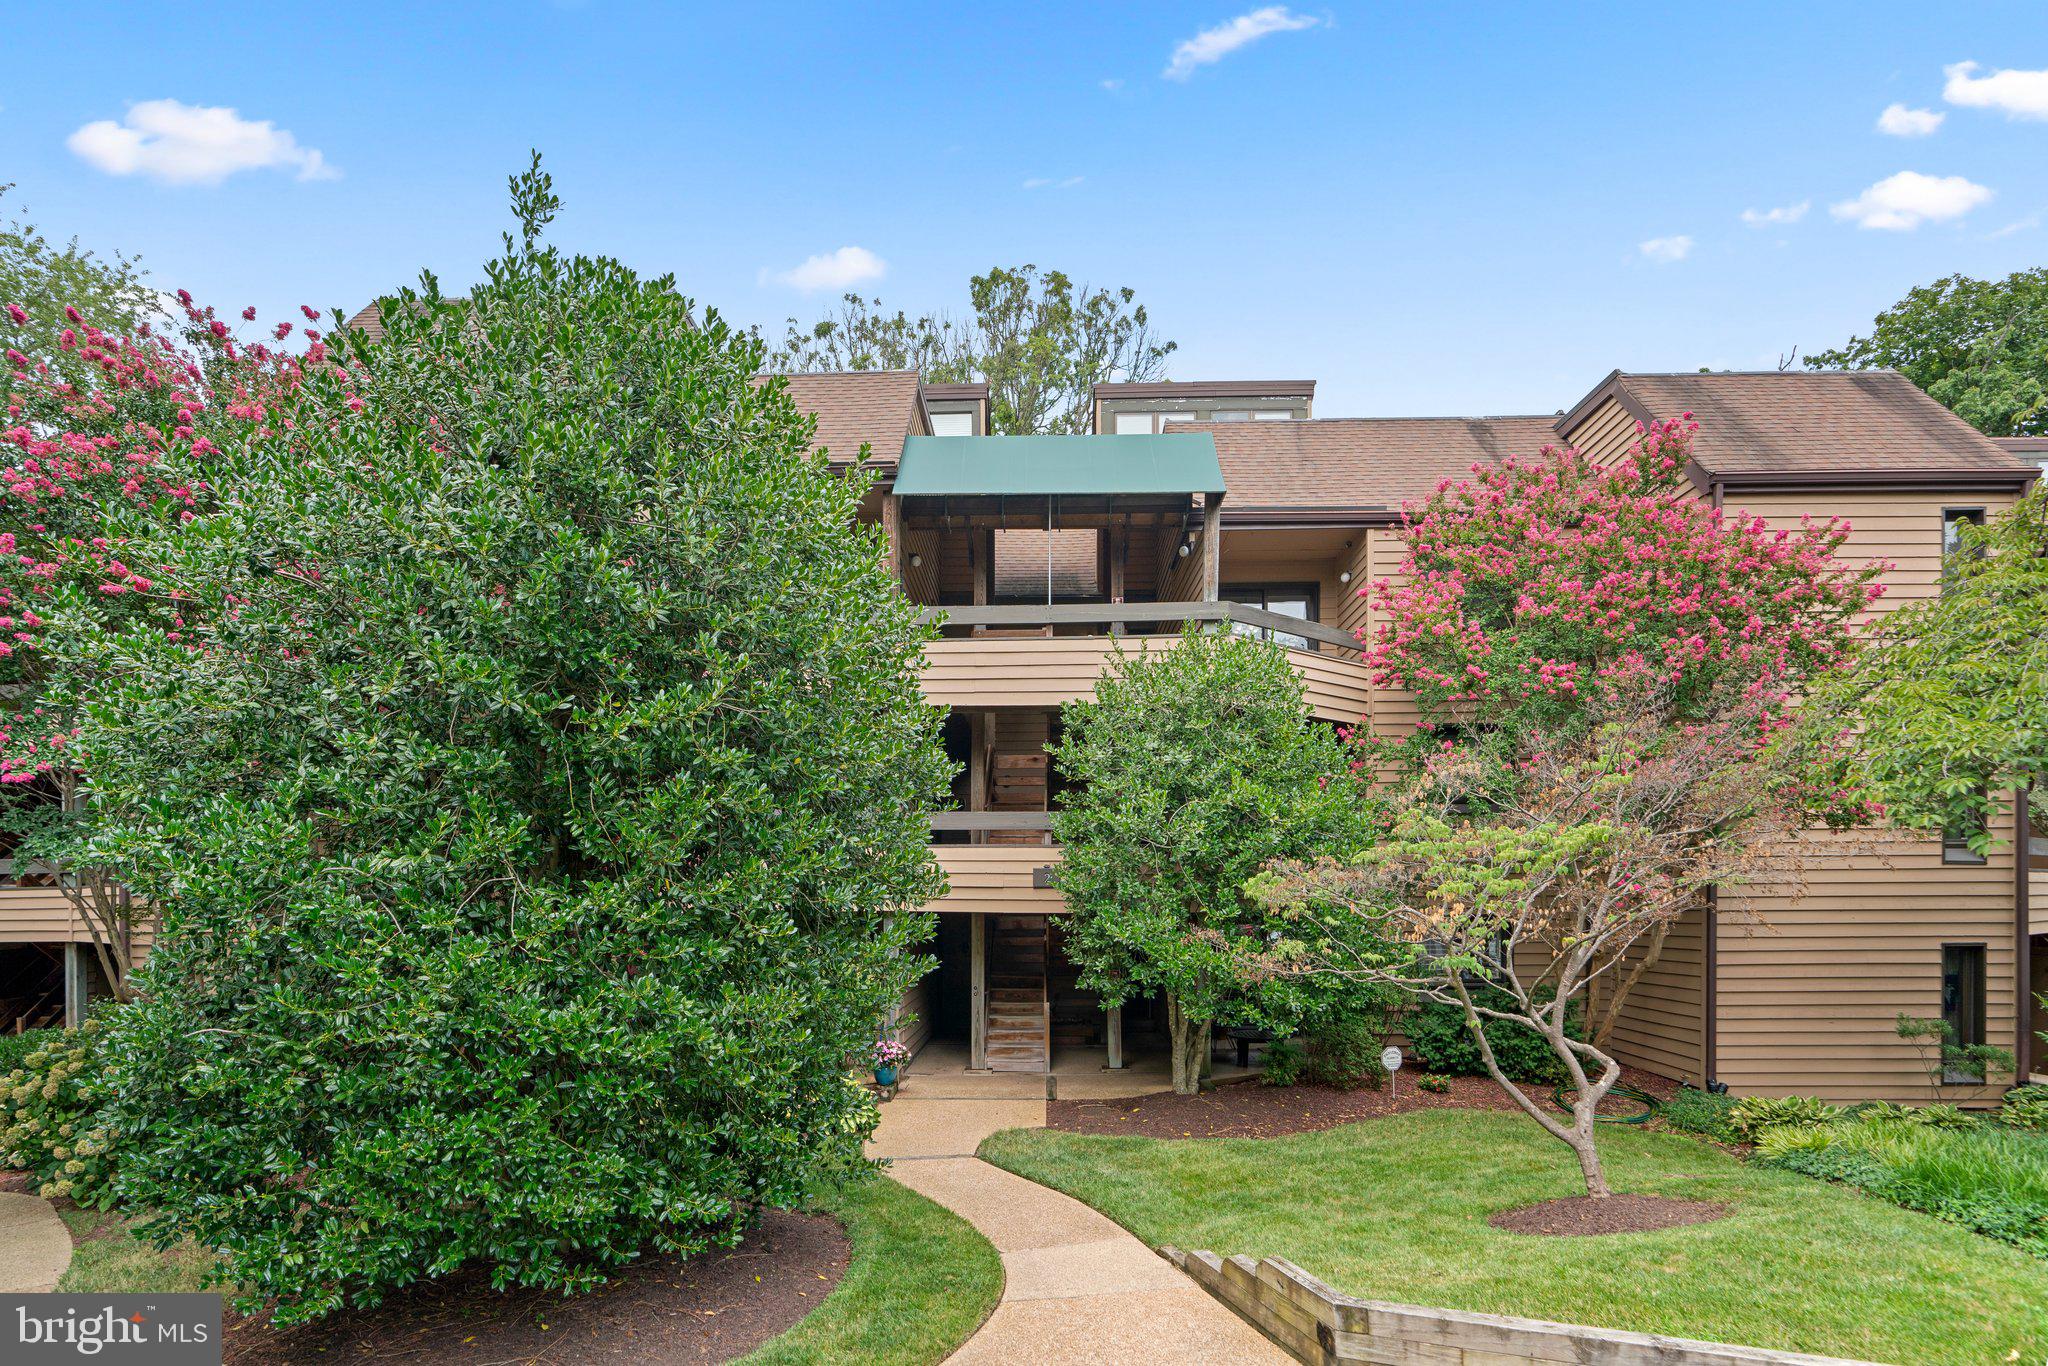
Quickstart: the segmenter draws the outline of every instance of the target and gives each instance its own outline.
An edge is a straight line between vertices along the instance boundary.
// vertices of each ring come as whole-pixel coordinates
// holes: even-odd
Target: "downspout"
[[[2033,1071],[2034,1034],[2031,1028],[2033,1005],[2030,918],[2030,835],[2028,787],[2022,786],[2015,791],[2014,875],[2016,1007],[2015,1085],[2026,1085]]]
[[[1710,1092],[1725,1093],[1726,1087],[1718,1078],[1718,888],[1709,886],[1705,911],[1703,993],[1704,1000],[1703,1085]],[[1712,505],[1716,512],[1722,511],[1724,504],[1724,484],[1717,477],[1710,485]]]

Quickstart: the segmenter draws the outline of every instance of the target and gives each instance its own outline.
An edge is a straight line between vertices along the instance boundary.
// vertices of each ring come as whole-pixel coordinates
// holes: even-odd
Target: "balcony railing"
[[[940,621],[947,629],[972,628],[1028,629],[1035,627],[1100,627],[1101,631],[1074,631],[1074,635],[1117,635],[1151,633],[1176,633],[1187,622],[1229,624],[1312,642],[1316,647],[1358,652],[1355,636],[1329,626],[1235,602],[1179,601],[1108,604],[1041,604],[933,607],[924,612],[925,619]],[[1143,626],[1148,630],[1140,633],[1130,628]]]
[[[1042,811],[946,811],[929,813],[930,827],[934,834],[967,832],[1048,832],[1051,828],[1051,813]]]

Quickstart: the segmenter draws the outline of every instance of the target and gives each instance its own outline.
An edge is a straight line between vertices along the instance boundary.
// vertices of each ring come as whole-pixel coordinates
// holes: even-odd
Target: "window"
[[[1984,553],[1981,546],[1964,547],[1964,526],[1980,527],[1984,524],[1985,510],[1981,508],[1950,508],[1943,511],[1942,540],[1943,580],[1945,585],[1952,577],[1955,565],[1959,557],[1967,553],[1974,558]]]
[[[1224,600],[1258,608],[1280,615],[1305,621],[1314,621],[1317,616],[1317,588],[1313,585],[1227,585],[1220,590],[1220,597]],[[1304,637],[1235,623],[1233,628],[1242,633],[1256,635],[1295,649],[1315,649],[1314,644]]]
[[[1947,1043],[1962,1050],[1985,1044],[1986,947],[1982,944],[1951,944],[1942,946],[1942,971],[1941,994],[1942,1019],[1948,1030]],[[1944,1068],[1943,1083],[1950,1084],[1982,1082],[1983,1076]]]
[[[997,601],[1043,603],[1081,601],[1099,599],[1098,532],[1086,529],[1008,529],[994,531],[994,595]]]
[[[1266,409],[1257,411],[1253,414],[1255,420],[1267,421],[1278,420],[1294,420],[1295,414],[1289,410]]]
[[[1227,422],[1244,422],[1252,420],[1252,414],[1246,410],[1217,410],[1212,413],[1210,420],[1218,423]]]
[[[1966,823],[1952,828],[1944,829],[1942,837],[1942,860],[1945,864],[1980,865],[1986,863],[1986,856],[1972,849],[1970,841],[1986,829],[1981,811]]]
[[[974,434],[974,414],[966,411],[952,412],[936,412],[929,414],[933,434],[937,436],[970,436]]]
[[[1118,435],[1139,434],[1150,434],[1154,431],[1153,414],[1146,412],[1120,412],[1115,415],[1114,433]]]
[[[1157,415],[1162,430],[1168,424],[1192,421],[1196,420],[1196,415],[1189,412],[1162,412]]]

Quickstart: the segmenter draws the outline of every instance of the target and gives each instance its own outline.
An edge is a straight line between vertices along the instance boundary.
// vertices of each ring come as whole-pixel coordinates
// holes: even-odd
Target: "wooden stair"
[[[986,1053],[988,1066],[992,1071],[1043,1072],[1048,1069],[1050,1049],[1050,1019],[1046,988],[1047,926],[1044,917],[993,917],[989,926]]]
[[[991,790],[987,809],[1000,812],[1045,812],[1048,808],[1049,754],[1039,753],[999,753],[993,756]],[[1044,844],[1049,838],[1043,831],[991,831],[988,837],[990,844]]]

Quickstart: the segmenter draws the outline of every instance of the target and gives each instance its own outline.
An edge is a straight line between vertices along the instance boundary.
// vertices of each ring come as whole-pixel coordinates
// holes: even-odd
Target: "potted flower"
[[[897,1082],[901,1067],[909,1060],[910,1051],[902,1044],[890,1039],[882,1039],[877,1042],[874,1049],[873,1072],[876,1083],[882,1086],[892,1086]]]

